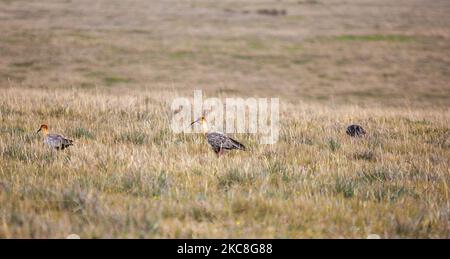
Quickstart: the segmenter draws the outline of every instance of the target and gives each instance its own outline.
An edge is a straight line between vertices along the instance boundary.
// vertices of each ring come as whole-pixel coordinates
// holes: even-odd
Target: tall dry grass
[[[170,112],[163,96],[152,96],[144,94],[114,96],[61,91],[23,90],[8,89],[0,99],[2,120],[0,144],[1,214],[3,223],[0,233],[1,237],[64,237],[72,232],[85,237],[364,237],[373,232],[385,237],[448,237],[449,211],[449,116],[446,110],[410,111],[402,109],[342,107],[330,108],[309,104],[283,104],[280,141],[275,145],[259,145],[256,136],[238,135],[239,139],[249,146],[249,152],[231,153],[218,160],[201,135],[174,135],[170,129]],[[40,123],[46,121],[54,132],[62,132],[76,140],[75,145],[65,152],[53,153],[43,145],[41,137],[34,133]],[[356,121],[364,125],[369,133],[365,139],[352,139],[345,134],[345,125]]]

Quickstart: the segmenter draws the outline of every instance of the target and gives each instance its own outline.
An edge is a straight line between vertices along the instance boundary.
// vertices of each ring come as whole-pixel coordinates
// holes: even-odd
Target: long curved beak
[[[199,122],[200,119],[196,119],[198,120],[194,121],[190,124],[191,126],[196,123]]]
[[[39,133],[41,131],[41,127],[39,130],[38,129],[36,133]]]

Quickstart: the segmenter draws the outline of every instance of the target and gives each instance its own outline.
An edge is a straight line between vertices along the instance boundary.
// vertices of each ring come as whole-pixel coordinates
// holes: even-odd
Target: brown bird
[[[190,124],[192,125],[196,123],[200,123],[202,126],[202,130],[206,137],[208,142],[211,146],[212,147],[214,152],[219,156],[223,154],[224,150],[231,150],[235,149],[242,150],[246,151],[246,147],[242,144],[221,132],[215,132],[209,131],[207,122],[204,116],[202,116],[202,117],[195,121]]]
[[[59,134],[49,134],[48,126],[46,124],[42,124],[37,132],[37,133],[42,132],[44,136],[44,143],[48,145],[50,147],[57,150],[63,150],[67,148],[72,145],[73,145],[73,140],[71,140]]]

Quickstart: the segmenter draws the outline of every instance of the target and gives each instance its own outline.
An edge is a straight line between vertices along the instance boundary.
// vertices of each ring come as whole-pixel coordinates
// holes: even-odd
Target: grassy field
[[[40,1],[0,0],[0,238],[63,238],[73,233],[85,238],[364,238],[371,233],[385,238],[450,238],[450,2],[418,0],[252,0],[120,1],[50,0]],[[234,136],[250,148],[248,152],[232,152],[218,159],[200,134],[172,134],[170,102],[177,96],[192,97],[194,89],[201,89],[207,97],[280,97],[281,139],[274,145],[260,145],[257,136],[242,133]],[[42,142],[42,136],[35,134],[41,123],[48,123],[51,132],[61,133],[75,140],[75,146],[55,155]],[[360,123],[369,132],[366,138],[353,139],[345,134],[346,125]]]

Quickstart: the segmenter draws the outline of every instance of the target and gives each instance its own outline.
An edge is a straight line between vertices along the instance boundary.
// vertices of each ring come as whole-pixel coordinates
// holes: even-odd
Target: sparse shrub
[[[329,139],[328,141],[328,145],[331,151],[335,152],[336,151],[340,149],[341,145],[337,140],[333,139]]]
[[[283,183],[280,182],[286,183],[290,182],[292,178],[292,176],[291,172],[287,166],[286,164],[281,161],[274,161],[270,162],[267,168],[267,171],[269,175],[271,184],[275,185],[279,185]]]
[[[355,182],[350,179],[346,179],[343,177],[338,176],[335,180],[334,188],[336,193],[341,194],[346,198],[351,198],[355,195],[356,187],[356,182]]]

